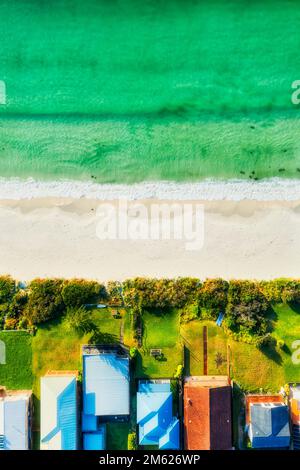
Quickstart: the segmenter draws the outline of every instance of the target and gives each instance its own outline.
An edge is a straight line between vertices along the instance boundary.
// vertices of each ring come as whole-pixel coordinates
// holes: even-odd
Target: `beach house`
[[[288,449],[290,445],[290,438],[289,415],[288,406],[285,404],[281,395],[267,396],[269,395],[248,395],[246,398],[246,428],[252,448],[257,449]]]
[[[300,450],[300,384],[297,384],[290,386],[290,394],[289,398],[290,412],[291,423],[292,439],[293,449]]]
[[[226,450],[232,448],[232,391],[230,381],[227,376],[191,376],[184,379],[184,435],[185,449],[190,450]]]
[[[0,387],[0,450],[28,450],[31,446],[31,424],[32,400],[31,401],[32,391],[7,391],[4,387]]]
[[[83,407],[82,420],[83,446],[85,450],[105,450],[106,430],[105,422],[120,422],[128,420],[130,412],[129,385],[130,387],[129,368],[129,358],[126,350],[121,347],[105,346],[83,346]]]
[[[41,378],[41,413],[40,436],[40,450],[76,450],[78,446],[78,439],[77,408],[78,404],[77,395],[77,371],[49,371],[45,376]]]
[[[171,390],[171,384],[170,380],[140,380],[138,384],[137,401],[137,411],[138,437],[139,445],[146,446],[157,446],[161,450],[175,450],[180,448],[180,424],[178,419],[173,416],[173,394]]]

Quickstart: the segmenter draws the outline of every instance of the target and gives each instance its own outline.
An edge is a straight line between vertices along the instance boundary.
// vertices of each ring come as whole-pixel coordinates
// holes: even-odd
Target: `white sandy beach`
[[[96,235],[97,216],[95,211],[101,201],[97,200],[62,198],[36,198],[29,200],[0,200],[0,245],[1,273],[8,273],[21,280],[28,280],[38,276],[86,277],[102,280],[119,279],[135,276],[173,277],[178,276],[196,276],[202,278],[217,276],[228,278],[246,278],[267,279],[281,276],[292,277],[300,277],[300,200],[292,201],[203,201],[205,209],[204,246],[200,251],[186,251],[184,241],[145,241],[99,240]]]

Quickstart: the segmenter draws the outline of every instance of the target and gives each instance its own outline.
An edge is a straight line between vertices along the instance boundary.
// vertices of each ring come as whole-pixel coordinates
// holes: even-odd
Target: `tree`
[[[61,293],[62,292],[63,280],[59,279],[34,279],[29,286],[29,296],[25,311],[25,314],[29,322],[34,325],[57,317],[64,311],[64,305]]]
[[[122,285],[120,282],[114,281],[108,281],[107,285],[106,286],[106,290],[108,298],[109,304],[121,307],[123,305],[122,290]]]
[[[27,292],[23,290],[19,290],[14,296],[11,301],[8,308],[7,318],[11,318],[18,319],[22,317],[24,313],[28,300],[28,296]]]
[[[134,306],[138,302],[140,303],[142,308],[155,309],[169,309],[173,307],[182,307],[198,298],[198,291],[200,287],[200,283],[198,279],[190,278],[166,279],[158,279],[134,278],[123,282],[123,291],[125,304],[130,307]]]
[[[95,331],[96,327],[93,321],[89,312],[82,306],[78,307],[79,308],[73,307],[69,307],[67,310],[64,321],[65,325],[68,330],[73,330],[79,333],[84,334],[89,333]]]
[[[203,284],[201,289],[199,293],[199,302],[202,307],[209,309],[218,311],[226,309],[228,286],[228,282],[220,278],[215,279],[207,279]]]
[[[90,302],[90,303],[96,300],[102,294],[104,290],[104,286],[95,281],[89,281],[82,279],[70,279],[72,280],[65,281],[62,288],[62,298],[64,302],[67,307],[78,307]]]
[[[248,332],[261,335],[266,333],[267,325],[265,314],[269,306],[268,302],[256,283],[251,281],[238,281],[234,280],[229,282],[228,297],[228,302],[226,310],[226,321],[229,328],[238,332],[241,330],[248,330]]]
[[[15,281],[11,276],[7,275],[5,276],[0,276],[0,304],[6,303],[10,302],[14,294],[16,289],[16,285]]]

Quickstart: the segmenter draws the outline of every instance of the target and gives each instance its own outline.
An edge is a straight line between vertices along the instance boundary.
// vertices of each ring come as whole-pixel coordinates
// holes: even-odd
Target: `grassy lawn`
[[[227,353],[229,345],[231,375],[236,383],[244,390],[255,392],[260,390],[274,392],[278,392],[281,386],[288,382],[300,381],[300,366],[292,363],[293,342],[300,339],[300,310],[287,305],[275,305],[270,315],[270,323],[273,337],[284,340],[284,347],[280,349],[273,347],[266,347],[261,350],[250,344],[235,341],[226,335],[224,330],[211,321],[193,320],[187,323],[180,324],[179,313],[174,309],[167,313],[143,311],[143,345],[137,356],[134,377],[172,377],[179,363],[185,363],[185,375],[203,375],[203,326],[208,326],[208,374],[214,375],[227,373]],[[96,309],[90,311],[96,329],[91,333],[81,334],[67,329],[63,318],[40,325],[34,337],[25,332],[0,331],[0,340],[6,344],[6,365],[0,364],[0,384],[12,389],[33,389],[35,404],[35,418],[34,422],[35,440],[35,447],[38,447],[40,379],[48,370],[81,370],[81,345],[89,343],[117,343],[122,337],[126,346],[133,346],[135,342],[132,331],[130,313],[124,309],[119,309],[120,318],[113,318],[112,309]],[[132,380],[131,393],[132,414],[129,423],[108,423],[107,428],[107,446],[108,450],[127,449],[128,434],[135,426],[135,404],[136,390]],[[237,423],[242,401],[239,391],[234,400],[235,443],[239,440]],[[159,361],[149,355],[152,348],[162,348],[163,357]],[[217,363],[217,353],[221,363]]]
[[[182,347],[179,332],[179,318],[176,309],[167,313],[163,313],[143,312],[143,347],[140,351],[137,360],[136,377],[171,377],[173,376],[178,364],[182,363]],[[163,356],[160,360],[150,356],[150,349],[161,348]]]
[[[6,364],[0,364],[0,385],[4,385],[8,389],[31,389],[33,380],[32,369],[32,354],[31,347],[32,337],[27,332],[19,331],[0,331],[0,341],[5,342],[6,358]]]
[[[82,335],[66,328],[63,318],[58,320],[45,323],[39,327],[37,333],[32,341],[33,359],[33,371],[35,379],[34,390],[37,397],[39,397],[39,378],[45,374],[48,370],[77,370],[81,371],[81,348],[83,344],[92,343],[114,343],[119,341],[122,322],[125,312],[121,310],[121,318],[117,319],[113,318],[112,313],[110,309],[95,309],[90,312],[96,327],[94,332]]]
[[[128,436],[131,427],[129,423],[108,423],[106,426],[106,430],[107,434],[106,438],[107,450],[127,450],[128,446]]]
[[[227,337],[226,336],[221,328],[216,326],[214,322],[208,321],[195,320],[182,325],[180,330],[185,344],[185,375],[203,375],[203,327],[208,326],[208,374],[213,375],[219,374],[220,375],[226,374]],[[221,353],[223,362],[218,368],[215,361],[216,358],[216,353]]]

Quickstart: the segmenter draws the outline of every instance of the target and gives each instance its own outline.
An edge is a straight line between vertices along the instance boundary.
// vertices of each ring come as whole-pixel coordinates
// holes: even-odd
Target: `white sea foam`
[[[0,199],[11,199],[16,200],[49,197],[62,198],[82,198],[104,200],[113,200],[124,198],[131,200],[144,199],[187,200],[228,200],[237,201],[241,200],[284,201],[300,200],[300,180],[294,179],[271,178],[258,181],[248,181],[235,179],[227,180],[217,180],[207,179],[201,182],[183,183],[162,181],[158,182],[145,182],[128,185],[122,184],[101,184],[71,180],[61,181],[38,181],[31,178],[24,180],[14,178],[8,179],[0,178]]]

